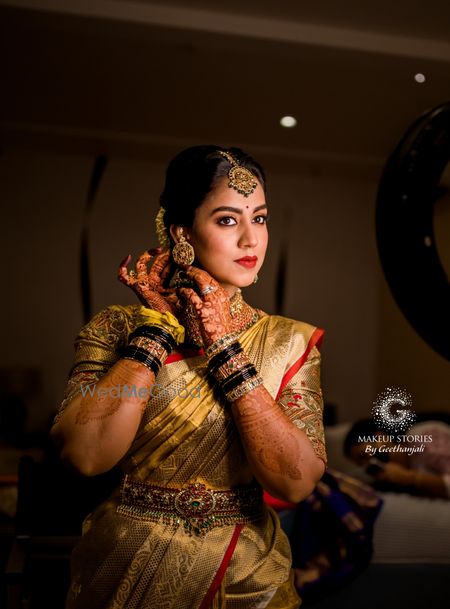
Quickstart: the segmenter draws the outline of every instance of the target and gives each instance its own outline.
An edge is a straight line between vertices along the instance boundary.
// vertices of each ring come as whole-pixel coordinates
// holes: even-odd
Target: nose
[[[241,226],[242,226],[242,231],[240,235],[238,245],[243,248],[253,248],[257,246],[258,242],[255,226],[250,222],[243,222]]]

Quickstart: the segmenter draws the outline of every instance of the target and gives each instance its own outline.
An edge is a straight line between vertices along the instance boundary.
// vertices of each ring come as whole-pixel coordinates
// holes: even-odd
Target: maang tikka
[[[236,159],[232,154],[225,151],[218,151],[219,154],[228,160],[231,165],[231,167],[228,173],[228,179],[229,181],[228,186],[246,197],[253,193],[258,184],[257,180],[250,170],[240,165]]]

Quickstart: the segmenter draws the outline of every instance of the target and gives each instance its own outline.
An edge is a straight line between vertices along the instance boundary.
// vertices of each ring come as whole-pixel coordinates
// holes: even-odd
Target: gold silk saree
[[[212,607],[232,609],[266,608],[293,609],[301,605],[291,578],[291,556],[289,544],[275,513],[262,503],[258,518],[245,524],[224,524],[212,527],[203,534],[189,533],[182,524],[128,512],[121,509],[121,491],[117,488],[113,495],[86,518],[83,528],[83,535],[72,556],[72,581],[66,609],[207,609]],[[155,390],[149,400],[134,442],[119,464],[127,479],[180,490],[192,483],[203,483],[208,489],[221,490],[255,484],[229,408],[212,390],[207,379],[207,361],[201,350],[181,350],[169,356],[156,379]],[[239,340],[262,377],[266,388],[293,423],[305,431],[319,457],[325,460],[320,381],[320,355],[317,348],[324,331],[307,324],[276,316],[263,315],[254,325],[240,335]],[[118,351],[127,341],[128,334],[140,323],[138,305],[108,307],[98,314],[83,328],[77,338],[75,360],[58,417],[77,393],[95,384],[120,357]]]

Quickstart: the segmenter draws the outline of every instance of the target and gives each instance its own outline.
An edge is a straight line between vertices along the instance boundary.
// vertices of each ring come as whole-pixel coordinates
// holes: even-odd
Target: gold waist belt
[[[228,490],[215,490],[207,489],[205,485],[200,483],[193,483],[181,489],[157,486],[134,480],[125,475],[121,488],[121,502],[117,508],[118,512],[135,518],[178,525],[183,523],[185,530],[191,533],[202,534],[214,527],[230,524],[243,524],[251,522],[261,517],[263,508],[262,491],[260,487],[253,485],[235,487]]]

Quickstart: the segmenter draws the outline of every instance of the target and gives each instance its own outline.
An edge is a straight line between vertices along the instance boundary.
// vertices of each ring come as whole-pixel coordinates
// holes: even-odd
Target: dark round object
[[[439,258],[434,236],[433,221],[434,204],[441,194],[439,187],[440,178],[450,158],[450,103],[445,103],[425,113],[410,127],[387,162],[379,186],[376,211],[376,228],[378,248],[383,270],[395,300],[405,316],[416,331],[435,351],[450,361],[450,287],[449,280]]]

